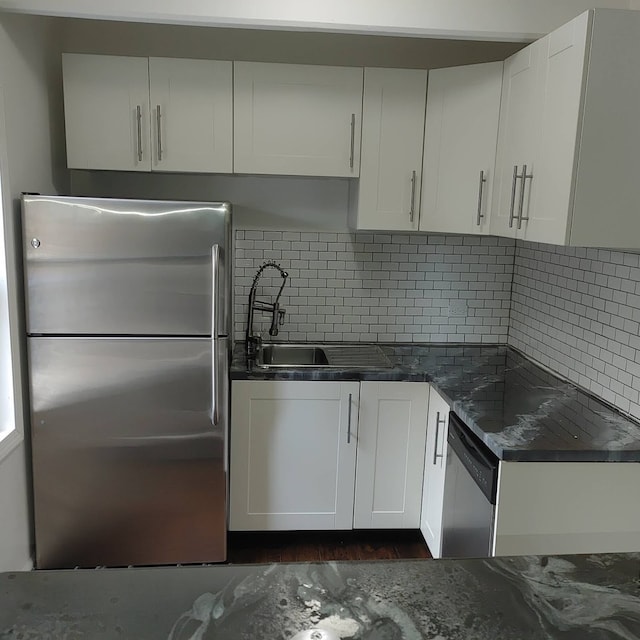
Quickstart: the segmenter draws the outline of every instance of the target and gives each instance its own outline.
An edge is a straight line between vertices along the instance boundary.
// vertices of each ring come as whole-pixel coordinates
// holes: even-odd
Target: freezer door
[[[23,243],[28,333],[44,335],[212,335],[212,308],[216,308],[218,335],[228,335],[230,323],[230,206],[226,203],[198,203],[26,196],[23,201]],[[217,256],[217,271],[213,258]]]
[[[55,568],[215,562],[226,560],[228,385],[228,342],[205,339],[29,338],[29,348],[36,549],[37,568]],[[212,361],[216,363],[217,394],[213,388]],[[213,424],[213,399],[215,395],[217,424]]]

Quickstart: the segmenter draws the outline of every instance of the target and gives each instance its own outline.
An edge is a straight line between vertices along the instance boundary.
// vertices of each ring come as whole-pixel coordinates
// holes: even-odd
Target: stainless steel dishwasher
[[[442,557],[487,557],[492,555],[493,537],[498,467],[498,458],[464,425],[456,414],[451,412],[449,418],[443,509],[442,540]]]

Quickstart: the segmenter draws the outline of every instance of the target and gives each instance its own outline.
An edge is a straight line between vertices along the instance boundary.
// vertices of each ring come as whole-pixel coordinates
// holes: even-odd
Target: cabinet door
[[[537,242],[564,244],[567,239],[573,185],[577,156],[576,152],[585,63],[586,44],[590,13],[586,12],[541,40],[542,48],[543,74],[541,116],[541,132],[539,153],[531,187],[536,197],[529,210],[528,220],[523,220],[524,239]]]
[[[367,68],[365,72],[362,126],[362,148],[359,184],[351,186],[357,190],[357,206],[355,228],[367,230],[414,230],[418,228],[424,120],[427,76],[427,71],[417,70]]]
[[[358,68],[241,62],[234,62],[234,172],[241,173],[355,177],[359,175],[363,69]]]
[[[232,385],[232,408],[230,466],[230,530],[287,530],[352,529],[359,392],[359,382],[257,381],[234,381]]]
[[[489,216],[498,130],[503,67],[503,63],[495,62],[430,71],[427,99],[420,226],[421,231],[456,233],[489,233]]]
[[[68,168],[136,171],[149,171],[151,167],[151,157],[147,58],[75,54],[62,54],[67,158]]]
[[[441,558],[442,520],[445,468],[449,404],[431,387],[429,398],[429,403],[423,485],[420,530],[434,558]]]
[[[425,383],[393,382],[361,382],[354,518],[354,528],[419,528],[420,515],[429,386]]]
[[[157,58],[149,58],[149,80],[150,102],[152,114],[153,170],[166,171],[220,173],[232,173],[232,142],[232,61],[221,61]]]
[[[521,176],[525,167],[527,176],[535,175],[536,168],[537,144],[540,133],[540,91],[541,41],[537,41],[505,60],[504,67],[496,163],[496,169],[490,226],[491,234],[514,238],[522,224],[521,218],[527,216],[531,205],[532,179]]]

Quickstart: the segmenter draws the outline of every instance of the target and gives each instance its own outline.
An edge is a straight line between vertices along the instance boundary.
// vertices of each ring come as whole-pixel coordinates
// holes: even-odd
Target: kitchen
[[[548,295],[544,287],[557,287],[559,278],[566,289],[553,290],[558,304],[568,296],[566,292],[581,287],[579,278],[568,278],[577,270],[584,270],[586,278],[610,277],[633,281],[631,270],[637,267],[634,254],[608,251],[554,248],[550,246],[484,239],[479,243],[490,253],[501,248],[494,261],[497,266],[501,257],[516,255],[516,288],[513,295],[514,309],[521,322],[512,329],[518,341],[515,345],[532,354],[539,361],[566,376],[575,370],[579,377],[576,382],[637,416],[637,397],[633,393],[634,383],[624,385],[619,374],[633,372],[634,357],[623,358],[619,346],[607,351],[609,337],[605,326],[602,334],[581,343],[573,334],[570,325],[581,326],[580,308],[571,316],[566,308],[556,312],[530,311],[531,301]],[[39,107],[41,116],[29,120],[30,133],[25,142],[34,139],[32,155],[11,154],[11,184],[33,182],[36,186],[28,190],[65,191],[65,159],[60,154],[64,144],[60,128],[50,130],[47,123],[50,110],[54,115],[53,120],[60,123],[61,113],[60,83],[47,70],[47,65],[56,66],[55,61],[24,50],[24,45],[17,56],[11,47],[20,47],[21,42],[45,42],[51,37],[52,47],[66,48],[67,36],[64,47],[55,39],[60,37],[43,18],[12,18],[12,35],[5,44],[10,50],[3,60],[14,60],[7,77],[22,77],[21,81],[10,86],[20,86],[24,100],[7,100],[7,120],[13,132],[14,123],[22,122],[22,109]],[[344,227],[346,215],[346,185],[340,180],[287,180],[279,178],[246,178],[235,190],[221,179],[233,201],[241,200],[233,196],[249,186],[256,195],[252,220],[240,221],[246,232],[281,233],[283,225],[293,233],[316,233],[341,234],[316,241],[354,242]],[[6,470],[11,480],[1,485],[14,492],[6,498],[7,513],[12,513],[7,568],[21,568],[27,565],[29,556],[25,505],[13,497],[21,492],[27,494],[19,448],[3,463],[2,474]],[[123,185],[99,185],[98,189],[117,188],[119,195],[146,195],[152,192],[165,198],[173,192],[170,180],[146,175],[132,184],[123,177]],[[255,217],[260,210],[260,202],[268,202],[271,198],[275,215],[286,216],[272,222],[272,230],[262,228],[262,220]],[[216,186],[199,185],[197,179],[184,180],[194,197],[216,197]],[[55,140],[49,145],[56,157],[53,177],[45,155],[40,153],[37,139],[48,140],[52,134]],[[455,238],[441,239],[419,236],[425,246],[455,246],[460,241]],[[98,49],[100,29],[83,31],[93,50],[104,53],[116,51]],[[607,284],[604,291],[614,302],[624,283],[613,280],[611,289]],[[297,241],[283,236],[251,238],[245,235],[244,240],[260,242]],[[306,224],[301,232],[295,228],[302,224],[299,219],[292,222],[295,212],[304,209]],[[156,52],[122,48],[117,53],[145,55]],[[625,317],[614,315],[613,323],[623,325],[616,330],[624,332]],[[87,176],[75,177],[78,192],[82,192]],[[602,357],[594,357],[592,343],[596,344]],[[57,98],[52,100],[43,88],[48,86]],[[286,197],[278,196],[284,185],[290,193]],[[635,338],[629,324],[628,340],[630,345]],[[476,58],[468,57],[455,63],[480,61]],[[295,331],[294,323],[287,323],[286,331]],[[437,331],[429,329],[425,336],[439,335]],[[406,62],[395,61],[393,66],[407,66]],[[310,328],[305,326],[297,334],[305,334]],[[506,53],[488,59],[506,58]],[[508,276],[508,264],[501,267]],[[322,220],[322,228],[317,230],[318,220]],[[163,48],[157,55],[168,54]],[[110,183],[109,175],[103,178]],[[275,250],[264,247],[259,250]]]

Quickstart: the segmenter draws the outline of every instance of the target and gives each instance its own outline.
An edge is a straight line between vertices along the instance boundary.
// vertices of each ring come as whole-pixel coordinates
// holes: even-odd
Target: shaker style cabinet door
[[[503,68],[502,61],[430,71],[427,99],[420,222],[420,230],[430,232],[487,234],[489,230],[489,219],[498,130]]]
[[[232,61],[222,61],[158,58],[149,58],[149,80],[153,149],[152,169],[162,171],[218,173],[231,173],[233,168],[233,138]]]
[[[392,382],[361,382],[354,517],[353,528],[406,528],[417,529],[420,522],[420,514],[429,387],[428,383]]]
[[[241,62],[234,62],[234,172],[239,173],[349,177],[359,176],[363,70],[359,68]]]
[[[431,387],[429,398],[429,402],[425,456],[424,475],[420,529],[433,557],[437,558],[441,557],[443,501],[447,443],[448,419],[450,409],[448,403]]]
[[[68,168],[137,171],[151,171],[151,155],[148,74],[148,59],[141,57],[109,56],[77,54],[62,54],[67,158]]]
[[[490,228],[491,234],[515,238],[533,204],[532,196],[537,164],[540,123],[542,48],[541,41],[537,41],[507,59],[504,64],[494,188]]]
[[[261,381],[233,381],[232,386],[232,407],[230,463],[230,530],[293,530],[352,529],[353,503],[358,425],[359,382]]]
[[[409,231],[418,229],[422,172],[422,153],[427,77],[427,72],[422,70],[365,68],[362,129],[362,149],[359,181],[350,185],[352,198],[350,216],[350,226],[362,230],[388,230]]]

